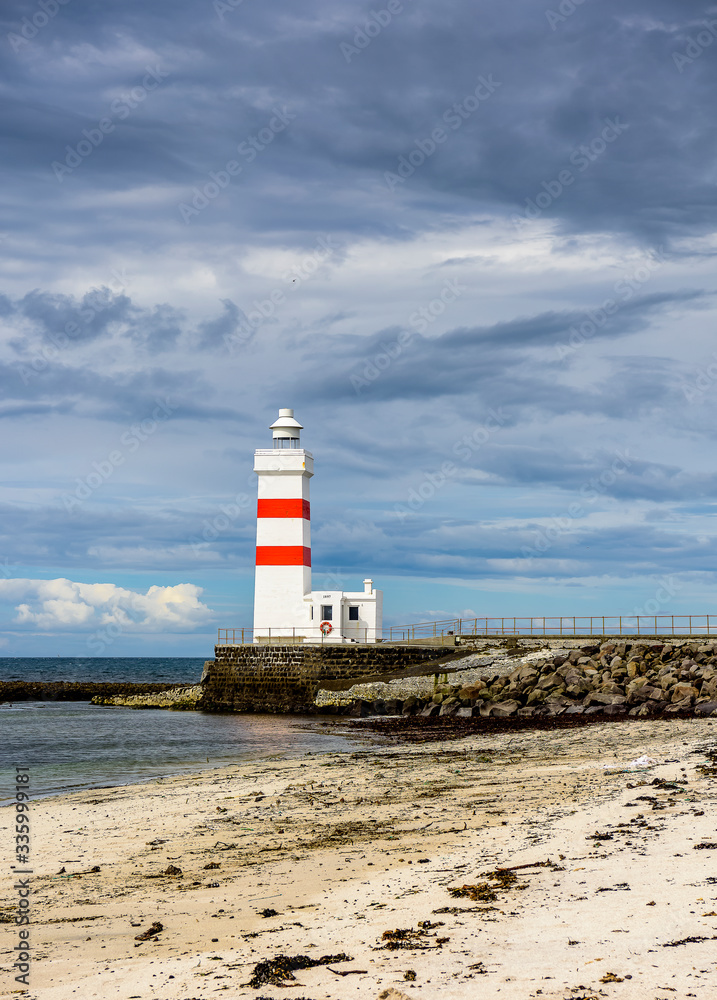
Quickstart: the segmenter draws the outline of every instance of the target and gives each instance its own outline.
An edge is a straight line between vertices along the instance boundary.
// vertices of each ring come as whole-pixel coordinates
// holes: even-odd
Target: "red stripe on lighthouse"
[[[303,546],[256,546],[256,566],[283,566],[296,565],[311,566],[311,548]]]
[[[310,521],[310,505],[309,501],[300,499],[258,499],[257,517],[276,518],[302,518]]]

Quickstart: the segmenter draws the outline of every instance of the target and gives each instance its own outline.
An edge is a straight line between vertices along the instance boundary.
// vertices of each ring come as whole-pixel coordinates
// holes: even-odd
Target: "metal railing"
[[[257,643],[292,644],[308,641],[335,642],[342,637],[361,643],[437,641],[457,636],[466,638],[488,636],[584,636],[717,635],[717,615],[685,615],[623,616],[519,617],[454,619],[386,627],[380,630],[366,628],[344,629],[343,633],[336,627],[327,635],[322,634],[319,626],[299,627],[244,628],[218,629],[218,645],[235,645]]]
[[[343,630],[335,626],[328,634],[322,633],[319,625],[303,627],[297,626],[261,628],[255,629],[251,627],[223,629],[218,629],[218,645],[239,645],[257,643],[288,644],[299,644],[308,639],[310,641],[331,643],[343,638],[363,644],[382,641],[383,631],[365,627],[351,628],[345,626]]]
[[[453,634],[463,636],[572,636],[599,635],[717,635],[717,615],[619,616],[519,617],[456,619],[397,626],[391,626],[384,630],[386,641],[407,641]]]

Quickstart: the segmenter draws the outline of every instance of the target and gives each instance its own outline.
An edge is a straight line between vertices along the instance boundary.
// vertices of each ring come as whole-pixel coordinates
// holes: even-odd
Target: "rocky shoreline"
[[[541,658],[522,663],[510,673],[496,673],[470,683],[439,683],[429,698],[410,696],[404,700],[397,698],[369,702],[360,699],[334,707],[335,712],[358,716],[385,715],[454,716],[460,718],[526,718],[563,715],[650,716],[691,713],[706,716],[717,715],[717,642],[689,643],[610,641],[601,644],[591,643],[577,648],[547,651]]]

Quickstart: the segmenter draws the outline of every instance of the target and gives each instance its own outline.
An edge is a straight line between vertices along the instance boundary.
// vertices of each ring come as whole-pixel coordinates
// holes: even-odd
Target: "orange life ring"
[[[320,628],[322,635],[326,636],[330,634],[333,629],[333,626],[331,622],[327,620],[325,620],[320,623]]]

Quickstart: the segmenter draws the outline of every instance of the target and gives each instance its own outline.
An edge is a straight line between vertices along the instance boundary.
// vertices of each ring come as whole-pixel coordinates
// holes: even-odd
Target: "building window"
[[[314,616],[314,611],[313,606],[311,606],[310,611],[310,620],[312,620],[313,622]]]
[[[321,610],[321,614],[322,620],[327,621],[332,621],[333,610],[333,606],[322,606]]]
[[[349,612],[348,617],[349,621],[359,621],[359,606],[349,606],[348,611]]]

